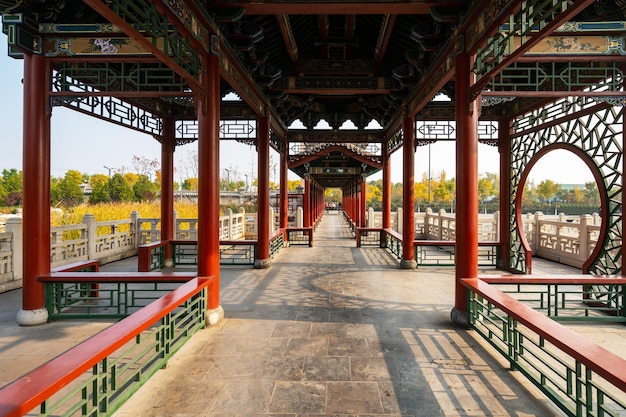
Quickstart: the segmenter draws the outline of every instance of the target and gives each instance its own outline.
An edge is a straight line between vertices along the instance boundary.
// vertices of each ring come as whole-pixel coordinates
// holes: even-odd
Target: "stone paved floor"
[[[524,382],[519,374],[509,372],[505,363],[487,351],[482,341],[474,339],[472,332],[460,331],[452,326],[449,317],[453,301],[453,271],[449,268],[423,268],[413,271],[399,270],[393,255],[375,248],[355,248],[348,229],[339,216],[326,215],[315,235],[315,248],[291,247],[278,254],[269,270],[257,270],[246,267],[223,267],[221,278],[221,302],[227,316],[219,325],[199,331],[172,359],[166,368],[160,371],[116,413],[117,417],[158,416],[398,416],[562,416],[535,389]],[[0,294],[0,387],[110,325],[107,321],[95,322],[67,321],[29,328],[15,325],[15,317],[21,302],[21,291]],[[579,331],[613,351],[626,355],[626,335],[623,326],[577,326]],[[534,264],[534,273],[580,273],[576,270],[538,260]],[[136,259],[105,265],[102,270],[136,270]]]
[[[315,236],[315,247],[290,248],[279,253],[270,269],[223,268],[221,302],[227,315],[218,326],[201,331],[117,413],[116,417],[153,416],[325,416],[338,415],[353,416],[388,415],[423,416],[551,416],[560,414],[482,350],[467,332],[454,329],[449,318],[453,297],[453,275],[448,268],[413,271],[399,270],[393,255],[375,248],[356,249],[348,229],[339,216],[326,215]]]

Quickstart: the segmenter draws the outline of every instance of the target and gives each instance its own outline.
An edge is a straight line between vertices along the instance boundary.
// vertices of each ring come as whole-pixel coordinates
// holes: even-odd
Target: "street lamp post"
[[[111,175],[112,170],[116,169],[115,168],[107,167],[108,166],[103,166],[104,168],[108,170],[108,175],[110,179]]]
[[[250,191],[249,190],[248,174],[244,174],[246,178],[246,192]]]
[[[232,170],[225,168],[225,170],[227,173],[227,191],[231,190],[230,189],[230,171]]]

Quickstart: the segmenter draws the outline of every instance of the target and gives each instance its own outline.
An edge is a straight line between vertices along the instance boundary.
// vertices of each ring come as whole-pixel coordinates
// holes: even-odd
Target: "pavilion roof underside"
[[[182,120],[195,120],[194,93],[203,87],[196,82],[201,69],[185,64],[173,69],[172,63],[181,63],[175,51],[158,56],[140,36],[165,51],[161,43],[183,38],[179,45],[202,49],[202,42],[188,35],[199,25],[219,38],[221,55],[226,57],[230,67],[222,67],[221,95],[236,94],[243,99],[238,102],[223,101],[222,120],[250,119],[270,114],[275,141],[291,142],[287,128],[298,120],[310,131],[324,119],[335,133],[348,120],[361,132],[374,120],[383,128],[375,140],[380,148],[397,135],[406,114],[421,120],[453,120],[455,94],[454,55],[463,49],[477,54],[475,70],[480,79],[472,96],[482,96],[481,118],[489,120],[515,116],[562,95],[595,89],[621,94],[623,56],[626,49],[625,2],[618,0],[574,1],[564,10],[533,17],[537,23],[521,36],[514,36],[519,21],[526,19],[519,1],[437,0],[336,1],[272,0],[139,0],[131,2],[119,0],[45,0],[20,2],[0,0],[4,31],[14,37],[10,52],[17,54],[31,47],[50,57],[57,74],[52,93],[66,105],[82,93],[110,95],[157,118],[169,116]],[[345,148],[356,155],[346,167],[357,169],[368,161],[369,173],[377,170],[377,162],[363,150]],[[307,167],[324,167],[325,161],[346,157],[330,152]],[[165,30],[160,36],[150,32],[149,20],[160,19]],[[354,137],[333,136],[332,144],[355,143]],[[527,9],[545,7],[546,2],[525,2]],[[436,95],[445,95],[450,101],[432,101]],[[337,173],[328,171],[326,182],[330,184]],[[502,53],[494,54],[487,45],[501,49]],[[110,25],[126,20],[129,26]],[[325,140],[320,135],[311,144]],[[9,20],[20,15],[20,22]],[[549,7],[560,7],[556,1]]]

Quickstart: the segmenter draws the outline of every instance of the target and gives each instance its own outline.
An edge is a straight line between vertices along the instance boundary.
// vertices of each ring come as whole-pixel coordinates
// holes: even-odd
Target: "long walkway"
[[[454,329],[449,318],[453,300],[453,276],[450,269],[410,271],[400,270],[392,254],[375,248],[357,249],[341,216],[329,214],[325,216],[315,236],[315,248],[293,247],[280,252],[270,269],[223,268],[221,301],[227,316],[220,325],[201,331],[117,413],[118,417],[153,416],[255,416],[393,415],[414,416],[551,416],[560,414],[497,362],[482,351],[467,332]]]
[[[340,215],[327,214],[315,234],[315,248],[291,246],[276,256],[270,269],[262,270],[235,266],[223,267],[221,274],[221,303],[227,316],[219,325],[200,331],[149,381],[116,413],[116,417],[277,416],[519,416],[562,416],[534,387],[530,386],[495,356],[491,356],[482,341],[475,339],[472,332],[453,328],[449,316],[453,305],[454,271],[450,267],[400,270],[396,259],[389,252],[375,248],[356,248],[349,229]],[[0,387],[6,384],[108,326],[110,322],[60,321],[37,327],[20,327],[14,321],[21,302],[21,289],[0,295]],[[622,325],[577,326],[579,331],[617,353],[626,354],[626,334]],[[536,274],[573,274],[577,270],[539,260],[533,267]],[[102,270],[136,271],[135,258],[103,266]]]

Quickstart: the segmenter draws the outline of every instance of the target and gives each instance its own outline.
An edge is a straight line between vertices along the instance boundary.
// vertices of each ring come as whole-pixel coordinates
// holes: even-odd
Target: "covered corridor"
[[[390,252],[376,248],[355,248],[349,227],[340,215],[326,214],[315,235],[315,248],[292,247],[279,252],[270,269],[222,267],[221,291],[225,318],[220,324],[201,331],[115,415],[119,417],[152,416],[344,415],[463,416],[546,416],[561,415],[537,391],[480,348],[470,332],[454,328],[449,318],[454,299],[454,275],[451,269],[402,270],[397,267],[398,261]]]

